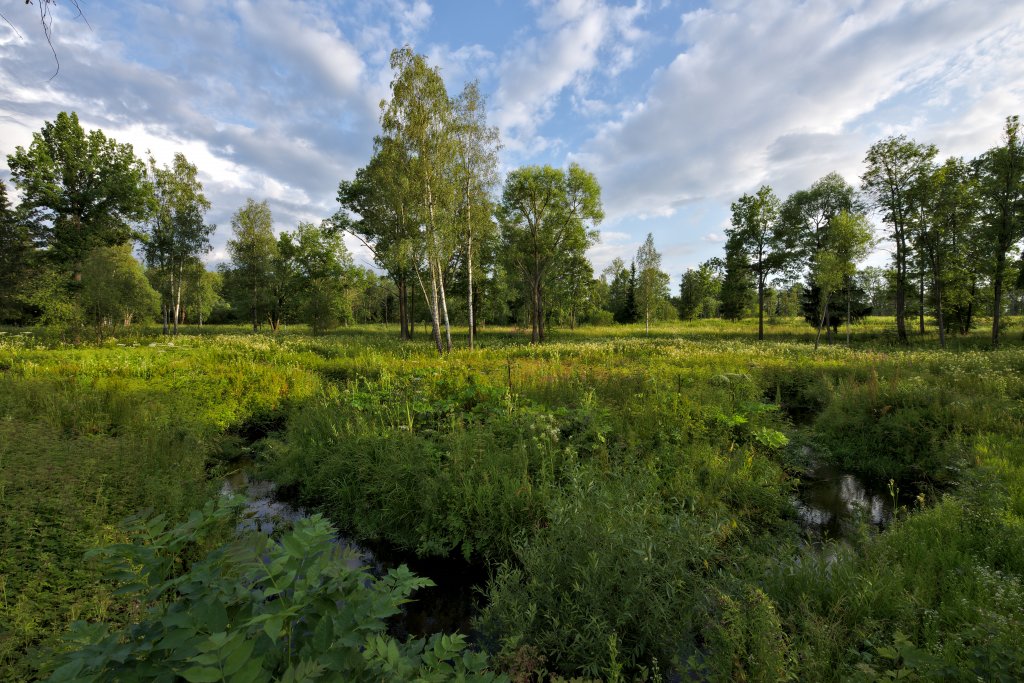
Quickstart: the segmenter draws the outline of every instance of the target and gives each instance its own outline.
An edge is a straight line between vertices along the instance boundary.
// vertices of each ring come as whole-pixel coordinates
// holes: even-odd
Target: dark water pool
[[[814,540],[843,540],[855,536],[862,525],[868,525],[880,531],[885,529],[892,521],[896,503],[890,490],[887,482],[872,482],[830,465],[819,465],[810,469],[801,476],[797,494],[793,500],[799,522],[807,534]]]
[[[393,636],[403,639],[409,636],[422,637],[437,633],[460,633],[472,635],[472,620],[479,603],[479,587],[486,585],[487,575],[485,568],[465,561],[460,557],[446,558],[421,558],[383,543],[358,544],[340,535],[337,542],[356,551],[356,555],[348,560],[350,567],[366,566],[377,577],[404,563],[418,576],[429,578],[437,585],[417,590],[401,613],[392,619],[388,627]],[[223,495],[240,494],[246,497],[247,503],[239,531],[257,531],[268,534],[309,515],[305,510],[278,499],[274,482],[249,478],[248,467],[244,464],[225,477],[222,489]]]

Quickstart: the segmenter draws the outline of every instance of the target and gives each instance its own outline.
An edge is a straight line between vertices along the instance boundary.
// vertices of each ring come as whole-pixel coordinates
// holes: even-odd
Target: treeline
[[[391,287],[374,272],[354,265],[338,231],[331,225],[302,224],[275,237],[268,205],[250,200],[232,218],[233,237],[227,245],[232,260],[216,271],[207,270],[201,258],[208,253],[215,227],[204,220],[210,206],[198,177],[198,169],[179,153],[169,167],[139,160],[130,145],[117,143],[98,130],[85,132],[75,114],[62,113],[36,133],[28,148],[19,147],[7,159],[14,183],[22,197],[15,208],[0,181],[0,324],[41,324],[68,338],[79,338],[91,328],[100,339],[138,321],[161,320],[165,333],[176,333],[181,323],[251,321],[255,330],[268,323],[275,329],[284,321],[309,323],[316,332],[342,324],[386,319]]]
[[[926,316],[934,319],[943,348],[949,332],[964,334],[977,325],[978,317],[990,318],[992,346],[998,346],[1006,312],[1021,312],[1021,267],[1018,249],[1024,234],[1024,152],[1017,115],[1007,118],[1002,143],[973,159],[949,158],[939,164],[937,147],[898,136],[885,138],[868,149],[859,191],[834,172],[781,201],[768,185],[734,202],[723,258],[714,258],[683,274],[678,308],[683,318],[759,316],[759,338],[763,338],[764,316],[801,314],[821,331],[837,332],[840,325],[871,313],[895,316],[898,340],[906,342],[915,317],[919,334],[924,334]],[[856,268],[872,250],[876,237],[884,238],[893,250],[890,268]],[[876,235],[866,217],[872,212],[881,220],[881,233]]]
[[[169,167],[136,158],[131,146],[82,129],[75,114],[62,113],[7,158],[21,200],[15,208],[0,182],[0,324],[43,324],[75,339],[91,327],[100,338],[136,321],[160,319],[165,333],[176,333],[180,323],[246,322],[255,330],[302,322],[318,333],[340,325],[367,322],[393,323],[402,339],[412,339],[417,324],[425,324],[439,353],[453,348],[452,327],[466,327],[469,347],[481,325],[489,323],[529,328],[532,342],[543,342],[551,325],[628,323],[715,317],[730,319],[757,316],[762,339],[765,318],[802,316],[830,340],[842,326],[869,314],[895,316],[898,339],[905,342],[914,316],[922,334],[927,316],[935,319],[943,347],[948,333],[967,333],[983,318],[992,318],[992,345],[998,345],[1005,313],[1021,309],[1018,245],[1024,237],[1024,155],[1017,116],[1008,118],[1001,144],[974,159],[937,161],[938,149],[897,135],[870,147],[858,189],[834,172],[783,200],[767,185],[734,201],[724,254],[685,272],[675,298],[650,234],[629,264],[618,258],[597,276],[586,255],[604,215],[597,178],[581,167],[530,166],[512,170],[501,183],[498,171],[499,131],[487,122],[486,103],[475,81],[451,97],[438,70],[408,47],[393,51],[391,97],[381,102],[381,128],[368,163],[338,185],[338,211],[318,224],[302,223],[275,236],[268,202],[250,199],[232,216],[227,262],[212,272],[203,265],[215,227],[204,219],[210,207],[195,166],[178,153]],[[880,236],[893,248],[890,268],[858,268]],[[371,253],[378,271],[355,265],[343,238],[351,234]],[[877,236],[868,215],[882,222]]]

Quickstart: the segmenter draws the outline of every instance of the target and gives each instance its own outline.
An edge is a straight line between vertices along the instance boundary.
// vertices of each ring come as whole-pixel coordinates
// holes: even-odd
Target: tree
[[[227,246],[232,265],[227,280],[237,299],[244,302],[243,307],[249,309],[253,331],[258,331],[264,317],[270,314],[272,302],[270,302],[274,260],[280,253],[272,229],[272,216],[267,201],[257,202],[249,198],[244,206],[235,213],[231,220],[233,238],[228,241]]]
[[[430,311],[436,348],[441,353],[452,348],[445,282],[446,272],[457,247],[456,216],[458,190],[453,170],[456,148],[453,132],[453,106],[438,70],[427,65],[426,59],[407,46],[392,52],[390,64],[396,75],[391,83],[392,99],[381,103],[383,137],[389,139],[399,149],[392,158],[403,165],[398,170],[407,183],[414,223],[421,231],[419,238],[420,251],[425,258],[429,277],[429,287],[418,267],[415,274]],[[440,331],[442,321],[445,329],[445,338],[443,346]]]
[[[183,297],[182,301],[183,317],[196,321],[201,328],[205,320],[208,319],[215,308],[223,303],[221,293],[223,289],[223,275],[219,272],[207,270],[203,264],[197,260],[187,265],[184,271]]]
[[[6,185],[0,180],[0,323],[20,322],[25,316],[23,299],[26,284],[29,279],[32,269],[33,251],[27,225],[18,212],[12,208],[8,199]]]
[[[379,137],[375,139],[375,151],[367,166],[358,170],[353,181],[341,181],[337,197],[342,209],[332,218],[336,229],[353,235],[370,250],[377,265],[385,270],[394,280],[398,290],[399,335],[401,339],[412,339],[412,312],[414,301],[410,299],[409,292],[423,258],[422,239],[416,224],[416,199],[411,189],[405,150],[391,138]],[[358,217],[354,221],[348,217],[348,212]]]
[[[616,257],[605,269],[602,274],[602,280],[606,282],[608,287],[608,309],[612,314],[614,321],[620,323],[635,322],[635,294],[631,294],[632,287],[629,269],[620,257]]]
[[[989,150],[975,162],[978,172],[978,182],[985,242],[989,249],[992,264],[993,310],[992,344],[994,348],[999,346],[1003,294],[1007,271],[1007,262],[1010,251],[1024,236],[1024,142],[1021,138],[1019,116],[1011,116],[1006,119],[1003,144]]]
[[[718,314],[718,310],[721,304],[720,299],[722,287],[722,272],[724,268],[724,262],[718,258],[713,258],[700,264],[696,269],[688,269],[682,276],[680,286],[680,294],[678,302],[678,311],[681,318],[685,320],[712,317]]]
[[[60,112],[55,122],[46,122],[41,131],[33,134],[33,140],[27,150],[20,146],[7,159],[14,183],[22,195],[21,207],[33,229],[33,237],[50,260],[75,280],[80,279],[82,262],[86,254],[96,247],[125,244],[135,236],[132,225],[147,219],[151,206],[151,193],[145,178],[145,165],[135,156],[131,144],[120,144],[96,130],[85,133],[75,113]]]
[[[798,234],[780,218],[780,202],[769,186],[762,186],[755,195],[744,195],[732,205],[732,222],[727,234],[734,247],[747,255],[750,270],[754,275],[758,298],[758,340],[764,340],[764,293],[766,282],[770,275],[782,271],[795,257]]]
[[[461,199],[459,208],[465,241],[465,268],[467,282],[468,343],[471,350],[474,346],[475,323],[474,310],[474,242],[494,237],[495,231],[491,217],[493,212],[491,193],[498,183],[497,165],[500,146],[498,129],[487,125],[486,118],[485,100],[480,93],[478,84],[476,81],[467,84],[455,104],[456,175]]]
[[[183,154],[176,153],[171,167],[159,168],[151,156],[149,163],[155,206],[143,244],[143,252],[147,265],[158,273],[160,282],[159,291],[162,297],[163,333],[168,334],[168,318],[173,319],[173,333],[178,334],[177,325],[180,317],[186,268],[198,263],[199,256],[211,250],[209,240],[216,226],[204,224],[204,217],[210,206],[198,177],[197,168],[188,162]]]
[[[830,220],[826,236],[813,260],[812,282],[818,289],[823,302],[814,348],[818,348],[822,329],[828,318],[828,307],[831,296],[841,289],[849,290],[852,278],[856,271],[856,263],[865,258],[868,254],[872,245],[872,235],[869,223],[863,215],[848,213],[844,211]],[[849,342],[850,300],[847,295],[847,334]]]
[[[747,253],[742,247],[740,235],[728,237],[725,247],[724,272],[721,289],[721,313],[723,318],[727,320],[740,320],[748,313],[752,305],[756,305],[757,291],[756,284]]]
[[[950,158],[928,178],[928,188],[924,195],[924,211],[918,226],[917,235],[918,248],[930,275],[932,296],[935,300],[935,307],[941,349],[946,347],[945,333],[947,328],[945,314],[948,305],[944,297],[947,282],[953,281],[954,269],[971,267],[960,258],[968,253],[964,247],[976,224],[977,206],[975,185],[968,166],[961,158]]]
[[[81,303],[87,318],[95,327],[98,339],[102,340],[105,331],[129,325],[135,317],[155,314],[159,303],[159,294],[150,286],[140,263],[133,257],[130,245],[118,245],[107,247],[98,247],[91,251],[82,262],[81,293]]]
[[[581,318],[585,317],[592,307],[593,273],[593,266],[583,253],[576,253],[567,257],[564,263],[554,272],[548,292],[549,296],[548,310],[560,314],[560,319],[568,321],[570,329],[574,329]]]
[[[297,308],[301,320],[310,325],[315,333],[320,333],[352,320],[353,314],[350,300],[347,296],[349,273],[353,268],[351,257],[339,233],[310,223],[300,223],[295,233],[283,233],[280,242],[280,254],[289,260],[290,288],[297,300]]]
[[[661,271],[661,255],[656,251],[653,240],[653,235],[649,233],[645,241],[639,248],[636,255],[637,278],[635,296],[638,313],[642,310],[645,323],[645,330],[648,335],[652,312],[656,311],[660,303],[668,298],[667,290],[669,281],[669,276]]]
[[[894,243],[895,289],[896,306],[895,311],[898,337],[901,342],[907,343],[906,314],[906,300],[912,244],[912,223],[916,209],[921,200],[922,181],[931,175],[932,163],[938,149],[933,145],[919,144],[901,135],[884,139],[869,147],[865,160],[867,169],[861,178],[863,190],[874,208],[880,211],[884,222],[889,228],[889,236]]]
[[[817,180],[807,190],[799,190],[790,195],[782,205],[780,218],[795,235],[796,249],[791,263],[795,270],[807,270],[808,286],[805,291],[813,297],[818,295],[819,291],[809,280],[815,254],[819,253],[825,241],[830,222],[842,212],[854,213],[859,211],[854,188],[838,173],[832,172]],[[812,304],[819,315],[822,308],[816,299]],[[817,324],[817,314],[813,318]]]
[[[501,203],[497,211],[502,234],[503,252],[513,271],[521,276],[528,292],[533,343],[541,343],[545,337],[545,286],[554,271],[575,255],[583,254],[597,239],[597,232],[592,228],[604,218],[599,184],[594,176],[575,163],[566,171],[547,166],[524,167],[511,172],[506,179]]]

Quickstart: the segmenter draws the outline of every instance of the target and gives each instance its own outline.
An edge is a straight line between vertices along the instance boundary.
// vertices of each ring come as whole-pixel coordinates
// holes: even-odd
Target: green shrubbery
[[[480,350],[435,358],[426,342],[404,345],[364,328],[315,337],[286,331],[275,338],[233,335],[181,337],[171,345],[46,349],[20,339],[0,346],[0,577],[1,677],[21,680],[50,673],[56,636],[73,620],[110,624],[106,637],[93,630],[80,651],[95,653],[102,636],[115,652],[131,628],[148,634],[194,596],[177,583],[151,601],[115,594],[98,563],[80,559],[87,548],[132,540],[115,522],[145,506],[167,514],[168,530],[214,494],[219,464],[245,453],[291,493],[357,539],[382,540],[421,554],[462,555],[492,571],[476,630],[498,666],[520,679],[532,672],[617,679],[674,675],[716,680],[937,679],[1015,679],[1024,674],[1018,634],[1024,629],[1024,432],[1019,348],[990,353],[890,352],[883,341],[864,349],[824,348],[815,354],[808,343],[753,344],[733,339],[750,330],[715,322],[652,330],[651,338],[629,339],[626,328],[580,330],[575,338],[532,348],[500,334],[480,336]],[[894,488],[922,493],[884,534],[864,533],[841,544],[802,548],[791,501],[798,471],[815,460],[894,481]],[[242,542],[208,556],[224,535],[191,544],[173,576],[204,576],[227,591],[256,564]],[[267,644],[266,670],[281,676],[295,660]],[[395,642],[400,661],[423,666],[423,651]],[[390,647],[384,646],[357,647],[365,664]],[[263,638],[252,623],[232,643]],[[289,554],[289,549],[267,540],[263,552]],[[280,606],[255,600],[246,615]],[[171,654],[131,652],[136,661]]]
[[[398,613],[412,591],[432,582],[412,575],[403,565],[377,580],[359,565],[357,556],[336,543],[334,529],[320,515],[301,520],[277,540],[257,534],[243,536],[194,561],[188,551],[230,519],[236,507],[208,503],[202,513],[194,511],[184,523],[170,526],[162,516],[139,519],[128,531],[134,543],[111,546],[89,554],[107,561],[106,574],[120,582],[119,593],[137,596],[149,608],[125,629],[111,629],[105,624],[74,623],[70,639],[77,647],[64,656],[49,680],[53,683],[77,681],[142,681],[237,682],[335,680],[499,681],[499,677],[485,671],[486,657],[466,650],[464,636],[435,635],[428,640],[397,641],[386,634],[386,619]]]

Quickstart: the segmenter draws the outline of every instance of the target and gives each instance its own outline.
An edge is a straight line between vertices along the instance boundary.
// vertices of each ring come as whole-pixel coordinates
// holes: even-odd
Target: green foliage
[[[209,240],[216,226],[204,224],[204,215],[211,208],[198,177],[198,169],[187,161],[183,154],[176,153],[172,167],[159,168],[151,156],[149,163],[155,207],[149,228],[143,238],[143,253],[161,294],[166,333],[167,317],[171,317],[176,332],[186,281],[186,269],[201,267],[198,256],[210,250]]]
[[[895,249],[893,256],[895,271],[895,312],[898,336],[901,342],[907,342],[906,317],[906,298],[909,285],[909,272],[911,257],[914,207],[920,200],[924,181],[931,174],[933,160],[938,152],[936,146],[917,143],[902,135],[885,138],[870,147],[865,158],[867,168],[861,178],[862,188],[872,207],[881,212]]]
[[[668,292],[669,276],[660,270],[661,264],[661,256],[654,247],[653,236],[649,233],[645,241],[638,250],[635,261],[637,269],[635,292],[635,303],[639,317],[643,318],[648,332],[651,319],[659,320],[660,304],[668,299]]]
[[[571,164],[567,171],[547,166],[534,166],[517,169],[507,176],[497,215],[501,231],[503,256],[507,265],[507,273],[516,278],[524,292],[528,292],[533,342],[543,342],[546,318],[545,287],[573,257],[583,254],[597,239],[595,227],[604,217],[600,187],[595,177],[577,164]]]
[[[132,225],[145,219],[150,209],[151,199],[149,187],[145,182],[145,165],[135,156],[131,144],[120,144],[97,130],[85,134],[75,113],[60,112],[55,122],[46,122],[40,132],[33,134],[33,140],[27,150],[19,146],[7,159],[14,183],[22,195],[22,208],[33,227],[36,242],[45,247],[48,257],[68,276],[78,273],[83,259],[94,248],[124,244],[133,237]]]
[[[1024,625],[1024,437],[1018,343],[998,352],[936,352],[934,331],[900,351],[888,319],[871,318],[855,329],[852,348],[812,349],[813,332],[794,319],[766,325],[768,345],[751,342],[756,323],[707,320],[653,327],[648,337],[629,325],[559,331],[541,348],[509,330],[483,329],[479,349],[437,358],[428,340],[401,342],[379,327],[352,327],[313,336],[291,326],[270,338],[223,327],[176,338],[174,344],[45,349],[36,336],[0,336],[0,597],[0,677],[19,681],[51,673],[54,638],[75,620],[110,624],[111,652],[141,642],[115,638],[171,613],[184,591],[205,587],[183,582],[152,603],[139,593],[116,595],[100,564],[79,560],[86,547],[132,541],[113,522],[146,506],[164,514],[171,530],[219,487],[217,464],[246,452],[289,494],[355,539],[384,541],[423,555],[462,555],[490,570],[493,579],[481,588],[478,643],[501,655],[491,660],[516,676],[583,676],[625,680],[651,678],[840,680],[913,674],[924,679],[1014,680],[1024,672],[1018,640]],[[885,532],[853,531],[839,543],[803,545],[792,502],[800,472],[812,462],[895,480],[899,512]],[[207,555],[231,530],[226,523],[181,548],[166,577],[205,576],[234,596],[248,584],[228,582],[246,574],[234,559],[255,557],[251,547],[234,540],[235,553]],[[256,643],[253,650],[282,674],[297,653]],[[383,635],[363,649],[385,657],[391,646]],[[987,333],[959,338],[963,347],[987,347]],[[245,627],[248,641],[269,638],[258,624]],[[256,600],[256,610],[286,609],[287,604]],[[288,553],[277,541],[262,541],[266,553]],[[253,446],[241,441],[249,433],[268,437]],[[229,612],[247,603],[223,602]]]
[[[12,209],[7,193],[7,185],[0,180],[0,323],[18,323],[27,318],[23,297],[35,259],[32,250],[28,226],[20,212]]]
[[[266,201],[256,202],[250,198],[232,217],[232,238],[227,245],[232,265],[224,271],[225,289],[237,308],[247,311],[254,331],[258,330],[267,318],[276,327],[279,300],[275,291],[275,261],[279,256],[278,245],[273,233],[271,212]]]
[[[682,276],[680,287],[680,295],[678,303],[679,317],[684,320],[714,317],[718,314],[721,305],[720,298],[723,285],[722,280],[722,270],[725,264],[719,259],[712,259],[699,265],[697,269],[688,269]]]
[[[143,321],[155,314],[159,305],[159,295],[150,285],[141,266],[132,254],[128,245],[109,247],[96,248],[88,254],[81,265],[81,304],[84,312],[96,331],[97,337],[101,340],[106,332],[116,331],[119,327],[130,325],[133,319]]]
[[[769,277],[784,270],[799,255],[798,246],[799,234],[790,224],[780,219],[781,203],[769,186],[762,186],[755,195],[744,195],[732,204],[732,225],[726,231],[728,239],[727,254],[730,250],[742,254],[746,259],[747,268],[754,278],[758,295],[759,339],[763,339],[764,291]],[[734,256],[732,266],[742,268],[742,261],[737,261]],[[730,260],[727,255],[727,272],[730,266]]]
[[[315,333],[321,333],[343,324],[351,324],[353,320],[351,300],[346,291],[349,287],[353,267],[351,257],[342,239],[341,233],[308,223],[300,223],[295,233],[282,233],[279,242],[279,257],[283,263],[278,269],[283,276],[286,272],[289,281],[285,285],[302,322],[309,324]]]
[[[340,677],[345,680],[500,680],[486,671],[486,657],[467,651],[464,636],[433,635],[429,640],[400,642],[386,634],[386,619],[398,613],[413,591],[432,582],[414,576],[403,565],[377,580],[358,564],[358,557],[335,542],[335,530],[320,515],[300,520],[277,540],[257,534],[246,536],[213,550],[204,558],[191,562],[186,551],[230,518],[238,508],[232,504],[208,503],[202,512],[194,511],[185,522],[172,526],[161,516],[140,518],[127,530],[134,543],[111,546],[89,553],[107,564],[106,574],[120,582],[119,592],[138,596],[149,607],[138,622],[113,632],[106,624],[74,623],[69,641],[77,648],[65,655],[48,681],[143,681],[184,679],[188,681],[296,681]]]

